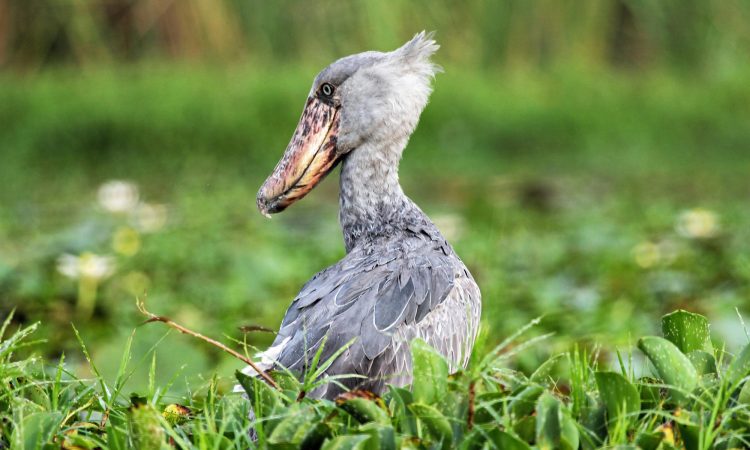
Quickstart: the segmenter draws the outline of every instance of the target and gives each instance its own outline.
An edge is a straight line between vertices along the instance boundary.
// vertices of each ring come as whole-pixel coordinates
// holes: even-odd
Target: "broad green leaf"
[[[231,440],[224,435],[211,433],[199,433],[196,444],[196,448],[216,450],[229,450],[234,448]],[[162,450],[171,450],[172,446],[162,445]],[[143,449],[139,448],[138,450],[147,450]]]
[[[712,347],[710,339],[709,324],[707,319],[701,315],[682,310],[679,310],[662,317],[662,330],[664,337],[677,346],[683,354],[687,354],[693,351],[700,350],[712,353]]]
[[[529,378],[530,381],[536,383],[545,384],[549,382],[548,378],[554,368],[560,360],[566,356],[566,354],[558,354],[548,359],[537,368]]]
[[[410,407],[419,420],[424,423],[432,436],[436,442],[440,443],[443,449],[451,448],[453,437],[453,431],[450,423],[446,417],[438,410],[432,406],[418,403],[414,403]]]
[[[510,450],[530,450],[531,448],[527,443],[509,433],[496,428],[489,434],[489,438],[497,449]]]
[[[416,424],[416,419],[413,412],[409,407],[413,402],[413,393],[405,389],[391,386],[386,397],[391,399],[387,402],[393,418],[393,424],[399,432],[412,435],[416,434],[417,429]]]
[[[579,433],[576,425],[569,413],[560,400],[549,393],[545,392],[540,397],[537,403],[536,430],[536,444],[539,449],[555,449],[574,450],[579,448]]]
[[[686,355],[695,368],[697,372],[700,376],[717,373],[716,363],[713,355],[701,350],[695,350],[686,354]]]
[[[579,447],[579,433],[575,421],[571,418],[569,412],[563,409],[561,417],[561,438],[560,447],[566,450],[577,450]]]
[[[332,436],[334,431],[331,425],[325,421],[319,421],[314,425],[313,425],[305,435],[298,447],[303,449],[320,448],[324,441]]]
[[[357,450],[365,448],[363,444],[371,437],[365,434],[357,434],[355,435],[347,435],[339,436],[331,440],[325,442],[321,449],[322,450]]]
[[[251,412],[251,404],[243,397],[236,395],[225,395],[219,399],[218,405],[218,410],[216,415],[217,419],[228,428],[238,427],[238,428],[243,426]]]
[[[600,403],[590,402],[588,406],[584,409],[584,413],[581,419],[581,425],[591,433],[583,435],[582,446],[585,450],[599,448],[607,435],[607,410],[606,406]]]
[[[381,424],[390,424],[390,417],[384,408],[380,405],[376,401],[364,398],[351,398],[340,402],[337,401],[338,406],[349,414],[361,423],[373,422]]]
[[[656,450],[661,443],[664,438],[664,433],[659,431],[655,432],[642,432],[637,435],[635,442],[638,447],[643,450]]]
[[[365,443],[364,447],[368,450],[396,450],[396,437],[394,428],[389,425],[384,425],[371,422],[360,426],[358,429],[358,433],[368,434],[371,437]]]
[[[655,409],[662,400],[661,389],[658,385],[660,384],[659,380],[651,377],[643,377],[638,380],[637,388],[638,387],[640,395],[642,409]]]
[[[510,409],[517,419],[518,418],[531,414],[534,410],[535,404],[540,395],[544,392],[544,388],[538,385],[529,385],[519,392],[510,402]]]
[[[489,392],[476,395],[474,404],[475,410],[474,423],[479,424],[496,422],[501,419],[503,407],[507,395],[499,392]]]
[[[670,389],[670,397],[677,403],[682,403],[687,399],[687,395],[693,391],[697,385],[698,381],[698,375],[695,368],[687,357],[671,342],[663,338],[652,336],[642,337],[638,342],[638,348],[645,353],[656,369],[660,378],[667,384],[677,389]]]
[[[281,394],[275,389],[270,386],[265,382],[257,377],[252,377],[245,374],[240,371],[236,371],[235,376],[246,393],[254,411],[257,417],[265,418],[271,416],[274,410],[283,406]]]
[[[462,450],[502,449],[503,450],[531,450],[530,445],[512,434],[502,430],[498,426],[488,430],[482,429],[475,429],[468,433],[462,441],[459,447]]]
[[[21,427],[14,429],[11,440],[12,448],[20,450],[33,450],[40,449],[46,444],[51,442],[63,419],[62,414],[58,412],[41,412],[31,414],[23,418]]]
[[[111,423],[109,423],[106,428],[106,432],[107,442],[110,450],[127,450],[127,433],[125,429],[115,426]]]
[[[448,387],[449,366],[444,357],[423,340],[416,339],[411,342],[411,346],[413,365],[413,385],[412,389],[414,401],[425,404],[438,404],[445,398]]]
[[[535,438],[536,434],[536,416],[527,416],[515,422],[513,426],[513,431],[522,439],[527,442],[533,442]]]
[[[310,407],[301,407],[296,404],[284,411],[283,418],[275,427],[271,433],[268,440],[272,444],[281,444],[285,443],[298,444],[304,440],[307,434],[313,428],[313,423],[317,418],[317,413]]]
[[[630,415],[640,411],[640,396],[636,387],[620,374],[615,372],[595,372],[595,378],[602,401],[607,408],[610,423],[617,421],[621,415]]]
[[[750,373],[750,344],[747,344],[742,350],[734,359],[730,364],[728,368],[725,377],[727,378],[730,387],[734,387],[745,377]]]
[[[738,398],[738,402],[745,405],[750,405],[750,381],[745,381],[747,382],[744,382],[741,390],[740,391]]]
[[[679,430],[681,439],[685,449],[688,450],[699,450],[701,447],[700,441],[701,433],[700,426],[695,425],[677,422]]]
[[[546,392],[538,398],[536,409],[536,444],[541,449],[555,449],[560,448],[562,428],[562,405],[559,399]]]
[[[94,433],[90,435],[79,433],[76,431],[67,432],[63,440],[61,447],[66,450],[90,450],[101,448],[98,439],[93,438]]]

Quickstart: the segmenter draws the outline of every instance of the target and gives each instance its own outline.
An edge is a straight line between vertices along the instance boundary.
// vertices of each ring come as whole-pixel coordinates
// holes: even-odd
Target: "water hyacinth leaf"
[[[595,372],[595,379],[601,398],[607,409],[609,419],[610,423],[615,422],[623,415],[629,415],[637,413],[640,409],[641,404],[640,400],[640,396],[636,387],[620,374],[615,372]]]
[[[63,418],[61,413],[57,412],[40,412],[31,414],[23,418],[22,425],[14,430],[11,438],[12,448],[16,448],[24,450],[33,450],[42,448],[43,445],[51,442],[55,433],[59,428]]]
[[[419,339],[414,339],[411,344],[413,367],[413,379],[415,380],[412,389],[414,401],[425,404],[438,404],[445,398],[448,387],[449,366],[445,358],[423,340]]]
[[[638,347],[649,359],[655,368],[660,378],[667,384],[672,386],[676,389],[670,389],[670,398],[677,403],[683,403],[687,398],[688,394],[694,390],[698,382],[698,375],[696,369],[687,357],[671,342],[663,338],[652,336],[640,338],[638,342]]]
[[[700,376],[708,375],[717,373],[716,362],[713,355],[701,350],[695,350],[685,354],[693,365]]]
[[[358,433],[368,434],[370,437],[364,444],[364,448],[367,450],[396,450],[396,437],[394,428],[389,425],[385,425],[374,423],[368,423],[358,427]]]
[[[682,310],[675,311],[662,317],[662,332],[665,338],[674,344],[685,354],[698,350],[706,351],[710,353],[713,351],[710,338],[709,324],[707,318],[701,315]]]
[[[364,449],[364,444],[371,436],[364,434],[357,434],[355,435],[347,435],[339,436],[333,439],[326,441],[320,450],[357,450]]]
[[[410,407],[414,413],[427,428],[430,434],[441,446],[444,449],[450,448],[452,444],[453,436],[452,426],[446,417],[438,410],[432,406],[418,403],[414,403]]]

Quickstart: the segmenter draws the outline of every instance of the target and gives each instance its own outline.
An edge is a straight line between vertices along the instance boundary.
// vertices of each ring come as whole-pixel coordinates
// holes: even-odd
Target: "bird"
[[[411,341],[420,337],[445,357],[452,371],[466,368],[478,330],[481,312],[481,292],[471,273],[428,216],[405,194],[399,182],[398,169],[402,154],[427,104],[436,73],[443,70],[430,60],[439,47],[432,33],[421,32],[391,52],[368,51],[344,57],[330,64],[315,77],[298,124],[280,161],[257,193],[257,208],[265,216],[281,212],[308,193],[339,164],[340,168],[339,218],[346,254],[340,261],[312,276],[289,306],[272,346],[260,355],[259,369],[265,371],[283,368],[299,375],[307,370],[317,352],[321,351],[319,362],[335,358],[325,371],[327,376],[349,376],[317,388],[309,395],[332,400],[346,390],[359,389],[382,395],[390,386],[405,386],[412,383]],[[258,376],[250,366],[244,373]]]

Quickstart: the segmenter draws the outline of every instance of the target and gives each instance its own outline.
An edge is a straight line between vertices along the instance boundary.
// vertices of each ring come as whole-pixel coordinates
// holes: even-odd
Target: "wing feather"
[[[327,335],[327,340],[321,356],[324,361],[353,338],[358,339],[329,369],[329,373],[373,375],[373,371],[406,370],[411,366],[401,350],[409,345],[396,341],[396,335],[403,334],[403,330],[422,328],[432,334],[459,333],[455,340],[467,336],[464,330],[454,332],[455,325],[446,322],[447,330],[441,330],[435,320],[454,321],[452,317],[432,317],[431,312],[436,311],[454,289],[456,277],[464,273],[463,264],[453,255],[447,255],[440,245],[420,237],[409,240],[392,240],[378,246],[379,252],[367,252],[355,249],[337,264],[319,273],[304,286],[287,311],[274,345],[286,339],[276,363],[292,370],[303,370]],[[445,336],[448,341],[445,356],[454,356],[456,344],[452,336]]]

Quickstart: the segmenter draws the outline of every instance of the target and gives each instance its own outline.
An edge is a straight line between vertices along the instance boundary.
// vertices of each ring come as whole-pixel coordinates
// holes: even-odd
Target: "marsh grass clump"
[[[533,335],[537,319],[482,355],[475,354],[468,369],[450,375],[445,358],[419,339],[412,343],[415,384],[411,387],[391,387],[381,398],[367,391],[349,391],[333,401],[315,399],[306,394],[323,383],[338,382],[323,375],[328,362],[316,358],[301,379],[286,371],[271,372],[278,389],[257,377],[235,374],[246,395],[220,393],[216,376],[176,404],[167,394],[171,385],[155,386],[155,355],[150,353],[151,382],[147,391],[127,394],[122,389],[132,370],[130,345],[124,348],[121,367],[113,383],[103,378],[90,360],[92,379],[77,378],[66,369],[64,357],[54,366],[34,357],[16,358],[38,343],[31,339],[39,324],[10,331],[10,316],[1,328],[0,359],[0,444],[5,448],[123,449],[214,448],[418,448],[461,449],[504,448],[518,449],[537,448],[585,449],[619,446],[647,449],[726,449],[750,446],[750,376],[750,344],[735,355],[713,345],[706,317],[681,310],[662,317],[662,336],[642,336],[636,346],[647,363],[638,374],[630,351],[625,359],[617,352],[618,367],[603,367],[601,349],[593,352],[577,346],[544,362],[530,375],[511,369],[516,356],[543,342],[549,335]],[[89,357],[85,344],[81,341],[82,352]]]

